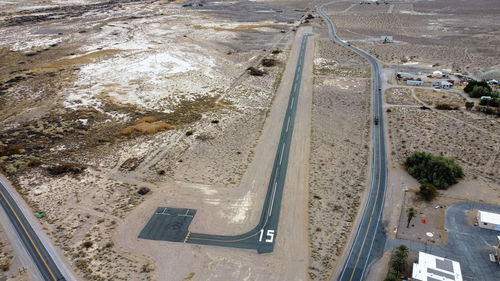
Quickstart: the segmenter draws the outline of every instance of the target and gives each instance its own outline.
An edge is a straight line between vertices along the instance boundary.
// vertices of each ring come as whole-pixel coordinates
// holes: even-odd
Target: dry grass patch
[[[140,119],[136,125],[130,126],[123,129],[122,129],[121,133],[124,135],[130,135],[137,132],[139,133],[148,134],[153,134],[162,131],[173,129],[175,128],[174,126],[167,123],[163,121],[153,121],[156,120],[154,117],[145,117],[141,119]]]
[[[244,31],[253,30],[259,28],[275,26],[280,26],[281,24],[268,23],[268,24],[262,23],[264,24],[261,24],[240,25],[233,27],[225,27],[215,26],[211,27],[198,25],[194,26],[195,29],[208,29],[210,28],[216,31]]]
[[[431,105],[446,104],[460,105],[464,104],[464,98],[460,94],[452,92],[442,91],[432,91],[421,89],[415,89],[416,96],[421,100],[427,104]]]
[[[386,100],[388,104],[409,105],[415,105],[419,103],[412,97],[411,89],[407,88],[391,88],[386,90]]]

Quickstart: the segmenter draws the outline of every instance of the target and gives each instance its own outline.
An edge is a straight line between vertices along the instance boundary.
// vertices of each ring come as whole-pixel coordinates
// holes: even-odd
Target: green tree
[[[470,97],[478,98],[484,96],[490,96],[491,94],[491,88],[486,87],[477,85],[476,87],[475,85],[473,89],[469,94]]]
[[[394,273],[389,273],[384,280],[385,281],[399,281],[398,275],[397,277]]]
[[[492,90],[489,84],[484,80],[478,81],[474,80],[470,80],[464,89],[464,93],[465,92],[470,94],[473,90],[475,86],[480,86],[485,87],[489,90],[490,94]]]
[[[423,152],[413,152],[405,161],[405,166],[409,174],[416,178],[421,183],[431,183],[439,189],[445,189],[449,186],[458,182],[458,180],[464,176],[462,168],[457,164],[456,164],[454,159],[440,156],[436,156]]]
[[[466,102],[465,104],[466,110],[471,110],[474,106],[474,102]]]
[[[429,183],[423,183],[425,184],[421,184],[420,187],[419,193],[426,201],[430,201],[436,197],[438,192],[435,186]]]
[[[417,213],[415,209],[412,207],[410,207],[407,211],[408,218],[407,223],[407,227],[408,229],[411,222],[411,220],[415,217]]]
[[[398,276],[405,273],[408,269],[408,260],[409,250],[407,246],[405,245],[401,245],[396,248],[396,249],[392,256],[391,261],[391,267],[395,275]]]

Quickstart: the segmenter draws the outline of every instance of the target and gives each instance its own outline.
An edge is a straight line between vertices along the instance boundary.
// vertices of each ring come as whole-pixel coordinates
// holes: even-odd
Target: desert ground
[[[338,267],[363,198],[370,166],[370,64],[354,53],[331,42],[324,23],[311,8],[322,2],[271,0],[247,1],[200,1],[0,0],[0,166],[35,213],[44,212],[40,222],[81,280],[329,280]],[[457,200],[473,200],[500,205],[499,118],[463,109],[464,97],[459,90],[435,92],[429,88],[394,87],[394,72],[407,67],[463,72],[480,79],[500,79],[498,6],[494,0],[454,1],[409,1],[376,5],[359,5],[359,1],[336,1],[325,8],[340,37],[378,57],[384,72],[388,142],[391,172],[386,209],[387,232],[400,238],[421,241],[429,230],[441,234],[439,221],[417,228],[412,235],[404,234],[405,208],[416,206],[423,215],[440,217],[444,209],[434,209],[435,204],[448,205]],[[259,218],[267,179],[261,170],[269,170],[276,143],[263,141],[276,138],[289,81],[285,79],[294,43],[307,27],[315,33],[308,50],[310,69],[306,67],[301,107],[296,146],[291,152],[299,160],[289,167],[299,172],[284,197],[280,226],[282,234],[273,255],[261,255],[245,250],[140,240],[136,237],[158,205],[198,209],[191,231],[232,235],[248,230]],[[415,193],[418,186],[401,167],[405,157],[415,149],[455,158],[465,171],[465,180],[445,191],[432,203],[421,202]],[[2,234],[0,264],[13,254]],[[457,111],[437,111],[433,106],[443,102],[461,105]],[[380,35],[393,35],[394,42],[383,44]],[[249,75],[249,66],[262,71],[263,76]],[[299,25],[299,19],[309,13],[315,17]],[[446,235],[435,236],[435,243],[444,243]],[[19,272],[16,267],[7,273],[11,277]],[[418,109],[424,103],[433,110]],[[264,67],[263,58],[272,63]]]
[[[204,272],[190,264],[174,272],[158,272],[165,262],[131,250],[131,245],[121,245],[119,231],[125,224],[144,225],[145,221],[130,221],[129,214],[139,206],[148,217],[153,213],[142,203],[157,198],[167,199],[166,204],[187,207],[205,206],[207,213],[193,224],[194,231],[214,231],[221,234],[236,233],[247,228],[260,213],[260,202],[255,189],[239,188],[242,177],[254,156],[254,152],[285,66],[295,34],[296,22],[305,13],[299,8],[244,1],[238,3],[206,2],[184,7],[181,2],[157,1],[25,1],[20,5],[2,0],[3,12],[1,16],[2,39],[1,60],[1,165],[35,213],[43,212],[42,225],[54,242],[64,253],[79,277],[88,280],[181,280],[185,278],[204,280]],[[224,278],[235,263],[224,258],[231,249],[214,249],[209,247],[204,259],[191,258],[201,266],[207,263],[218,265],[207,269],[214,279]],[[264,71],[264,76],[250,76],[246,70],[250,65]],[[189,194],[190,201],[175,200],[175,194]],[[272,65],[260,65],[263,58],[270,60]],[[150,190],[146,195],[137,194],[140,188]],[[188,252],[199,251],[200,246],[187,248]],[[257,253],[251,253],[251,260],[257,259]],[[170,243],[167,248],[183,246]],[[216,219],[210,224],[205,217]]]
[[[361,201],[362,192],[366,185],[367,170],[369,150],[370,106],[370,71],[369,64],[357,54],[339,45],[331,40],[324,25],[320,21],[315,31],[322,36],[318,39],[314,64],[315,84],[313,98],[309,190],[309,237],[311,245],[311,252],[309,276],[310,280],[328,280],[338,264],[338,260],[346,243]]]
[[[499,150],[498,135],[500,124],[498,118],[473,110],[465,110],[465,101],[473,101],[478,104],[478,99],[472,100],[458,88],[446,91],[424,87],[396,86],[395,71],[426,72],[437,70],[466,73],[477,79],[500,79],[500,67],[498,63],[498,27],[500,23],[496,17],[499,9],[489,0],[472,2],[466,1],[409,1],[359,5],[359,1],[337,1],[327,7],[328,14],[336,26],[337,32],[341,38],[375,56],[382,67],[385,99],[387,146],[391,148],[388,166],[389,170],[389,180],[383,218],[387,235],[391,237],[432,244],[443,244],[447,239],[443,222],[445,208],[434,208],[438,206],[449,206],[454,202],[467,200],[500,205]],[[454,158],[464,168],[465,178],[449,189],[440,191],[438,197],[430,203],[421,200],[417,193],[419,185],[402,167],[405,157],[414,151],[422,151]],[[382,264],[387,265],[391,254],[385,253],[382,261],[370,273],[370,279],[382,280],[388,272]],[[406,228],[406,210],[411,207],[417,208],[418,214],[409,229]],[[441,103],[457,105],[459,110],[444,111],[436,110],[435,106]],[[386,44],[379,38],[383,35],[394,37],[392,42]],[[431,110],[420,110],[421,105],[429,106]],[[421,218],[427,218],[428,224],[421,223]],[[434,233],[433,237],[426,236],[427,232]]]

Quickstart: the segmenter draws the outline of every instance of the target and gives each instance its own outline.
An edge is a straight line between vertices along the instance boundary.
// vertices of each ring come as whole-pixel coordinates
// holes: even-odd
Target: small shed
[[[383,43],[393,42],[393,36],[389,36],[383,35],[381,37],[381,41],[385,42]]]
[[[482,211],[478,211],[477,220],[478,218],[478,225],[483,228],[488,229],[499,231],[500,231],[500,214]]]
[[[407,85],[416,86],[421,86],[425,83],[423,81],[419,80],[407,80],[406,83],[407,81]]]
[[[481,95],[480,100],[489,100],[487,101],[492,100],[492,97],[490,96],[482,96]]]
[[[453,84],[447,81],[441,81],[440,84],[441,88],[446,89],[450,89],[453,85]]]

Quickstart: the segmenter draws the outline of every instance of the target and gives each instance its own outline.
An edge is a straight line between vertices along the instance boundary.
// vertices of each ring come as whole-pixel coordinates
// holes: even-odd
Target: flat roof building
[[[419,258],[418,263],[413,264],[412,278],[416,280],[425,281],[463,281],[459,262],[447,259],[422,252],[419,252]]]
[[[484,228],[493,230],[500,231],[500,214],[493,213],[482,211],[478,211],[477,220],[478,218],[478,226]]]
[[[407,81],[407,85],[420,86],[424,84],[424,82],[420,80],[407,80],[406,83]]]

